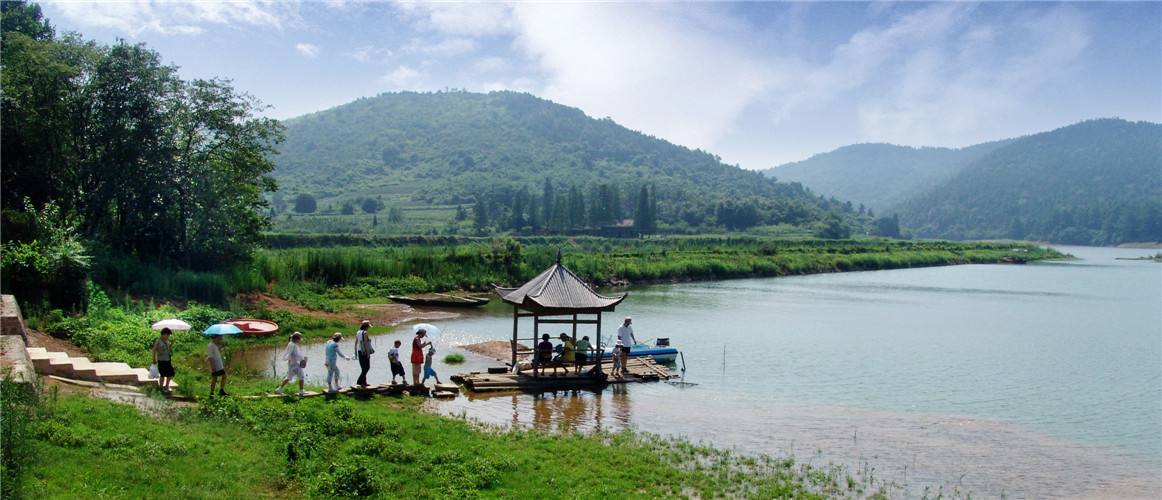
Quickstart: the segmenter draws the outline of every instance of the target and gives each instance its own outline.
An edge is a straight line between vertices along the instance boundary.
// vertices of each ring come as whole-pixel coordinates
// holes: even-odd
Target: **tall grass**
[[[289,291],[299,283],[314,283],[313,294],[328,293],[338,298],[457,289],[485,289],[491,284],[520,284],[552,264],[560,250],[564,264],[588,280],[600,284],[626,280],[635,282],[681,279],[714,279],[759,276],[774,276],[956,264],[998,262],[1004,255],[1033,260],[1061,255],[1032,245],[1008,243],[961,243],[942,241],[848,240],[785,240],[754,237],[722,236],[699,236],[640,239],[568,238],[555,237],[488,240],[446,240],[440,245],[401,242],[391,246],[336,246],[264,250],[257,255],[256,266],[263,279],[283,285],[290,295],[308,295]]]
[[[104,255],[98,257],[92,270],[92,278],[103,286],[136,296],[143,296],[193,301],[221,306],[227,305],[231,297],[237,294],[265,288],[266,283],[259,271],[251,266],[241,266],[218,272],[203,272],[173,269],[141,262],[133,257]]]

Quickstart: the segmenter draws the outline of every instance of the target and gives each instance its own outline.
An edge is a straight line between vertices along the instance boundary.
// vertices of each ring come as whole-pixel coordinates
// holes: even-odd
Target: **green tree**
[[[545,225],[551,227],[555,227],[553,222],[555,219],[555,190],[551,180],[546,177],[543,184],[542,191],[542,199],[543,215],[542,219]]]
[[[640,189],[637,197],[634,223],[634,227],[636,231],[642,234],[650,234],[656,232],[656,199],[645,184]]]
[[[369,213],[373,214],[383,209],[382,202],[376,199],[370,198],[364,198],[360,204],[361,209],[365,213]]]
[[[894,214],[890,217],[883,217],[875,220],[875,228],[874,235],[892,238],[901,238],[901,233],[898,215]]]
[[[294,211],[298,213],[314,213],[317,209],[317,201],[311,194],[301,193],[296,196],[294,206]]]
[[[490,225],[488,213],[487,203],[483,196],[478,196],[476,202],[473,206],[474,218],[474,226],[478,232],[483,233]]]

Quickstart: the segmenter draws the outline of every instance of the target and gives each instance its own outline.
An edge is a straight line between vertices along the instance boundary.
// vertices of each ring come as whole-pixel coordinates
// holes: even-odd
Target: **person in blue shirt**
[[[352,358],[342,353],[339,346],[342,336],[341,332],[335,332],[332,337],[325,345],[325,365],[327,368],[327,384],[329,393],[336,393],[340,387],[340,373],[337,364],[338,357],[341,357],[346,360],[351,360]]]

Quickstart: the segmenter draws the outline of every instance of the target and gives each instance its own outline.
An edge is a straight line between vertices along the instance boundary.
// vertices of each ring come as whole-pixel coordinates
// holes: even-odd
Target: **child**
[[[224,389],[226,384],[227,377],[223,359],[220,348],[222,344],[222,335],[212,336],[207,348],[207,359],[211,373],[210,397],[214,396],[214,388],[218,386],[218,396],[228,396]]]
[[[432,362],[435,351],[434,347],[429,347],[426,355],[423,369],[424,373],[421,383],[425,383],[429,376],[434,377],[437,384],[442,384],[437,374],[432,367]]]
[[[613,355],[613,372],[617,378],[622,378],[622,362],[621,353],[624,347],[622,340],[618,339],[614,348]]]
[[[394,384],[398,375],[401,379],[401,383],[406,385],[406,377],[403,365],[399,357],[399,349],[403,343],[399,340],[394,340],[394,347],[389,350],[388,354],[392,375],[392,384]]]

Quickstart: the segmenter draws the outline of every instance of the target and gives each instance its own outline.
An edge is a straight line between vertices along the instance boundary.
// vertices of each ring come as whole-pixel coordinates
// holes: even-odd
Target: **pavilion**
[[[593,345],[597,352],[589,357],[595,361],[594,374],[601,375],[601,317],[603,312],[612,312],[618,304],[626,298],[627,294],[611,297],[600,295],[569,269],[561,264],[561,256],[559,252],[556,262],[542,273],[518,288],[508,288],[496,287],[496,291],[503,301],[513,305],[513,328],[511,365],[516,369],[519,337],[519,320],[523,317],[533,317],[532,347],[534,351],[539,340],[541,324],[572,324],[572,341],[576,343],[578,325],[596,325],[596,341]]]

